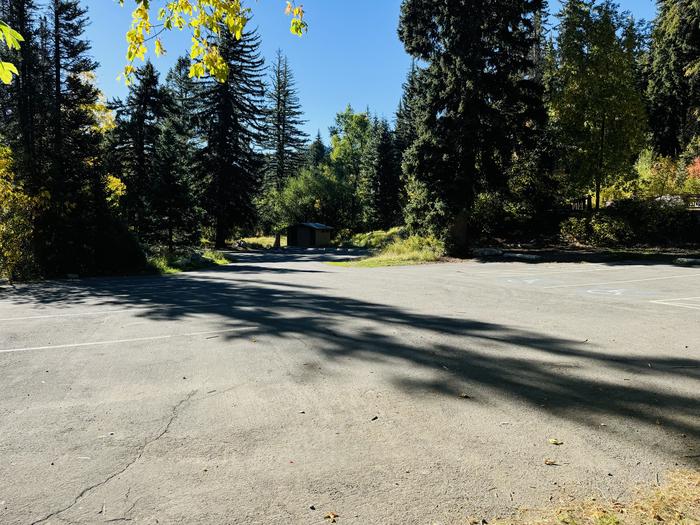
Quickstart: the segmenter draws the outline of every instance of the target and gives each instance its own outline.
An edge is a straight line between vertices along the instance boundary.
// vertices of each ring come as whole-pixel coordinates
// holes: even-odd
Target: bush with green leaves
[[[342,242],[341,245],[373,250],[380,249],[395,241],[399,240],[406,237],[406,229],[402,227],[396,227],[388,230],[377,230],[365,233],[359,233],[354,235],[347,240]]]
[[[645,200],[629,199],[620,201],[605,209],[586,217],[570,217],[560,224],[560,233],[564,241],[596,246],[622,246],[634,244],[659,245],[694,243],[700,241],[700,228],[681,200]]]

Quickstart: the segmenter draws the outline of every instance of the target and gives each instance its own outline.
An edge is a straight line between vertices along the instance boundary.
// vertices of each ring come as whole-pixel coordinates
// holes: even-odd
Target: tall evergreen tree
[[[0,96],[3,108],[3,129],[5,137],[9,140],[14,159],[14,168],[22,182],[35,191],[41,184],[41,177],[38,171],[37,144],[41,131],[38,129],[41,116],[42,93],[38,92],[39,60],[37,42],[37,28],[36,24],[37,8],[35,0],[4,0],[0,5],[0,19],[4,20],[23,35],[25,40],[19,51],[13,51],[3,47],[3,54],[7,54],[7,61],[18,64],[19,74],[11,86],[4,87]],[[47,94],[43,93],[45,101]]]
[[[371,136],[363,155],[359,191],[362,213],[362,222],[365,229],[370,230],[388,228],[397,224],[400,210],[400,168],[398,160],[398,152],[394,143],[394,137],[387,121],[375,119],[372,125]]]
[[[98,91],[94,84],[94,74],[97,64],[90,56],[90,43],[83,37],[87,21],[87,11],[78,0],[52,0],[49,7],[49,20],[52,93],[50,99],[50,125],[48,145],[50,164],[46,179],[46,187],[50,196],[50,205],[38,222],[38,259],[45,265],[46,271],[53,274],[58,273],[90,271],[95,267],[96,217],[101,197],[101,176],[97,167],[100,139],[93,110],[98,98]]]
[[[206,138],[203,160],[205,170],[210,176],[207,189],[206,208],[215,233],[215,245],[223,248],[233,228],[251,225],[255,215],[254,197],[260,186],[262,160],[257,148],[262,139],[264,112],[264,62],[259,51],[260,39],[255,31],[245,32],[240,40],[233,37],[226,30],[222,30],[219,45],[220,51],[229,68],[229,75],[223,83],[209,78],[202,92],[204,133]]]
[[[324,143],[319,129],[313,142],[309,145],[307,153],[307,164],[312,167],[318,167],[326,161],[328,156],[328,148]]]
[[[505,188],[508,168],[517,151],[531,147],[532,130],[545,119],[537,83],[528,75],[532,68],[531,52],[536,36],[533,26],[535,14],[541,9],[542,0],[492,0],[488,1],[404,0],[401,9],[399,35],[408,53],[426,64],[421,74],[421,89],[413,108],[417,115],[417,138],[404,157],[404,166],[413,186],[408,198],[419,199],[407,209],[418,216],[409,222],[444,236],[446,227],[454,223],[456,216],[468,214],[476,194],[481,190]]]
[[[155,157],[160,131],[160,127],[166,114],[166,108],[168,100],[166,92],[159,82],[159,76],[150,62],[149,62],[134,72],[134,81],[129,87],[129,93],[125,102],[115,101],[117,126],[114,132],[113,164],[116,164],[126,185],[126,194],[124,202],[128,222],[140,236],[148,238],[152,228],[150,210],[155,173]]]
[[[654,26],[651,50],[651,61],[648,93],[650,109],[650,121],[656,148],[661,154],[675,156],[681,153],[694,137],[700,135],[700,3],[694,0],[658,0],[658,14]]]
[[[400,156],[410,147],[417,138],[416,120],[417,116],[414,106],[418,103],[416,99],[420,96],[419,76],[420,72],[414,59],[411,68],[403,85],[402,97],[399,104],[396,114],[395,135],[396,143]]]
[[[271,85],[266,94],[267,104],[267,110],[264,139],[263,145],[268,152],[266,165],[266,185],[280,192],[289,177],[297,173],[304,161],[304,152],[307,144],[308,136],[301,130],[301,126],[305,123],[293,77],[287,58],[278,50],[277,55],[272,67],[272,74]]]
[[[200,151],[201,139],[198,133],[198,102],[199,84],[188,76],[189,61],[181,57],[167,75],[164,114],[155,144],[153,164],[154,171],[150,189],[151,211],[149,215],[155,241],[166,245],[172,250],[176,244],[195,245],[198,241],[202,217],[201,201],[203,193],[203,179],[198,160]]]

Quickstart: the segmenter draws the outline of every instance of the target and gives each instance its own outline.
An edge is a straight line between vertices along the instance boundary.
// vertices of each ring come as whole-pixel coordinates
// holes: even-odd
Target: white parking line
[[[569,274],[587,273],[605,271],[641,268],[646,267],[642,265],[635,265],[637,266],[613,267],[598,267],[587,269],[548,271],[546,268],[540,271],[531,272],[513,273],[507,272],[502,275],[498,275],[496,276],[506,278],[513,277],[545,277],[550,275]]]
[[[656,300],[650,301],[651,303],[658,304],[666,306],[672,306],[696,310],[700,310],[700,297],[685,297],[687,298],[668,299],[660,300]]]
[[[115,340],[93,342],[77,343],[31,347],[8,349],[0,349],[0,354],[4,353],[23,352],[39,350],[73,348],[93,346],[101,346],[124,343],[153,341],[209,335],[220,334],[246,330],[253,327],[248,326],[229,329],[213,331],[194,332],[182,334],[176,334],[157,336],[139,338]]]
[[[683,278],[700,277],[700,272],[695,274],[687,275],[680,275],[661,277],[627,280],[603,282],[591,283],[572,284],[560,285],[544,287],[544,289],[571,288],[576,287],[587,287],[611,285],[626,283],[646,282],[653,281]]]
[[[0,322],[6,322],[28,320],[34,320],[54,318],[60,318],[104,315],[127,312],[135,310],[154,309],[159,309],[160,305],[155,304],[151,305],[137,305],[121,309],[89,311],[85,311],[61,314],[55,314],[37,315],[18,317],[0,318]],[[168,310],[194,309],[192,310],[214,307],[225,306],[231,303],[206,303],[204,304],[181,305],[177,306],[165,305],[161,307]]]

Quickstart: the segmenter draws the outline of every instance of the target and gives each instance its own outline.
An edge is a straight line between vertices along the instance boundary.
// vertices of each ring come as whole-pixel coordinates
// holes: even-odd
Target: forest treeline
[[[485,239],[544,237],[557,234],[582,242],[692,242],[696,233],[680,197],[700,193],[700,7],[691,0],[661,0],[653,23],[638,22],[611,1],[569,0],[553,15],[542,0],[439,1],[403,0],[398,31],[407,52],[414,58],[393,121],[347,107],[338,113],[327,144],[304,133],[304,117],[290,64],[281,51],[269,66],[260,55],[260,36],[250,28],[238,40],[223,30],[216,43],[229,72],[225,80],[189,78],[190,61],[183,57],[163,76],[148,62],[134,72],[126,99],[107,100],[95,85],[96,64],[83,31],[89,22],[87,8],[77,0],[0,0],[0,17],[26,38],[20,50],[1,53],[18,66],[18,77],[0,92],[0,275],[16,279],[55,275],[127,272],[142,269],[149,250],[210,245],[220,247],[246,233],[278,233],[291,222],[314,221],[332,224],[342,235],[404,225],[410,233],[441,239],[456,254]],[[572,204],[584,200],[590,195],[590,210],[571,214]]]

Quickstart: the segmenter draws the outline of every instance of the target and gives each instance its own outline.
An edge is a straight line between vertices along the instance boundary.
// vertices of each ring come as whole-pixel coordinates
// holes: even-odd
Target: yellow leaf
[[[14,75],[18,75],[18,71],[15,65],[11,63],[7,62],[0,62],[0,81],[5,84],[10,84]]]

